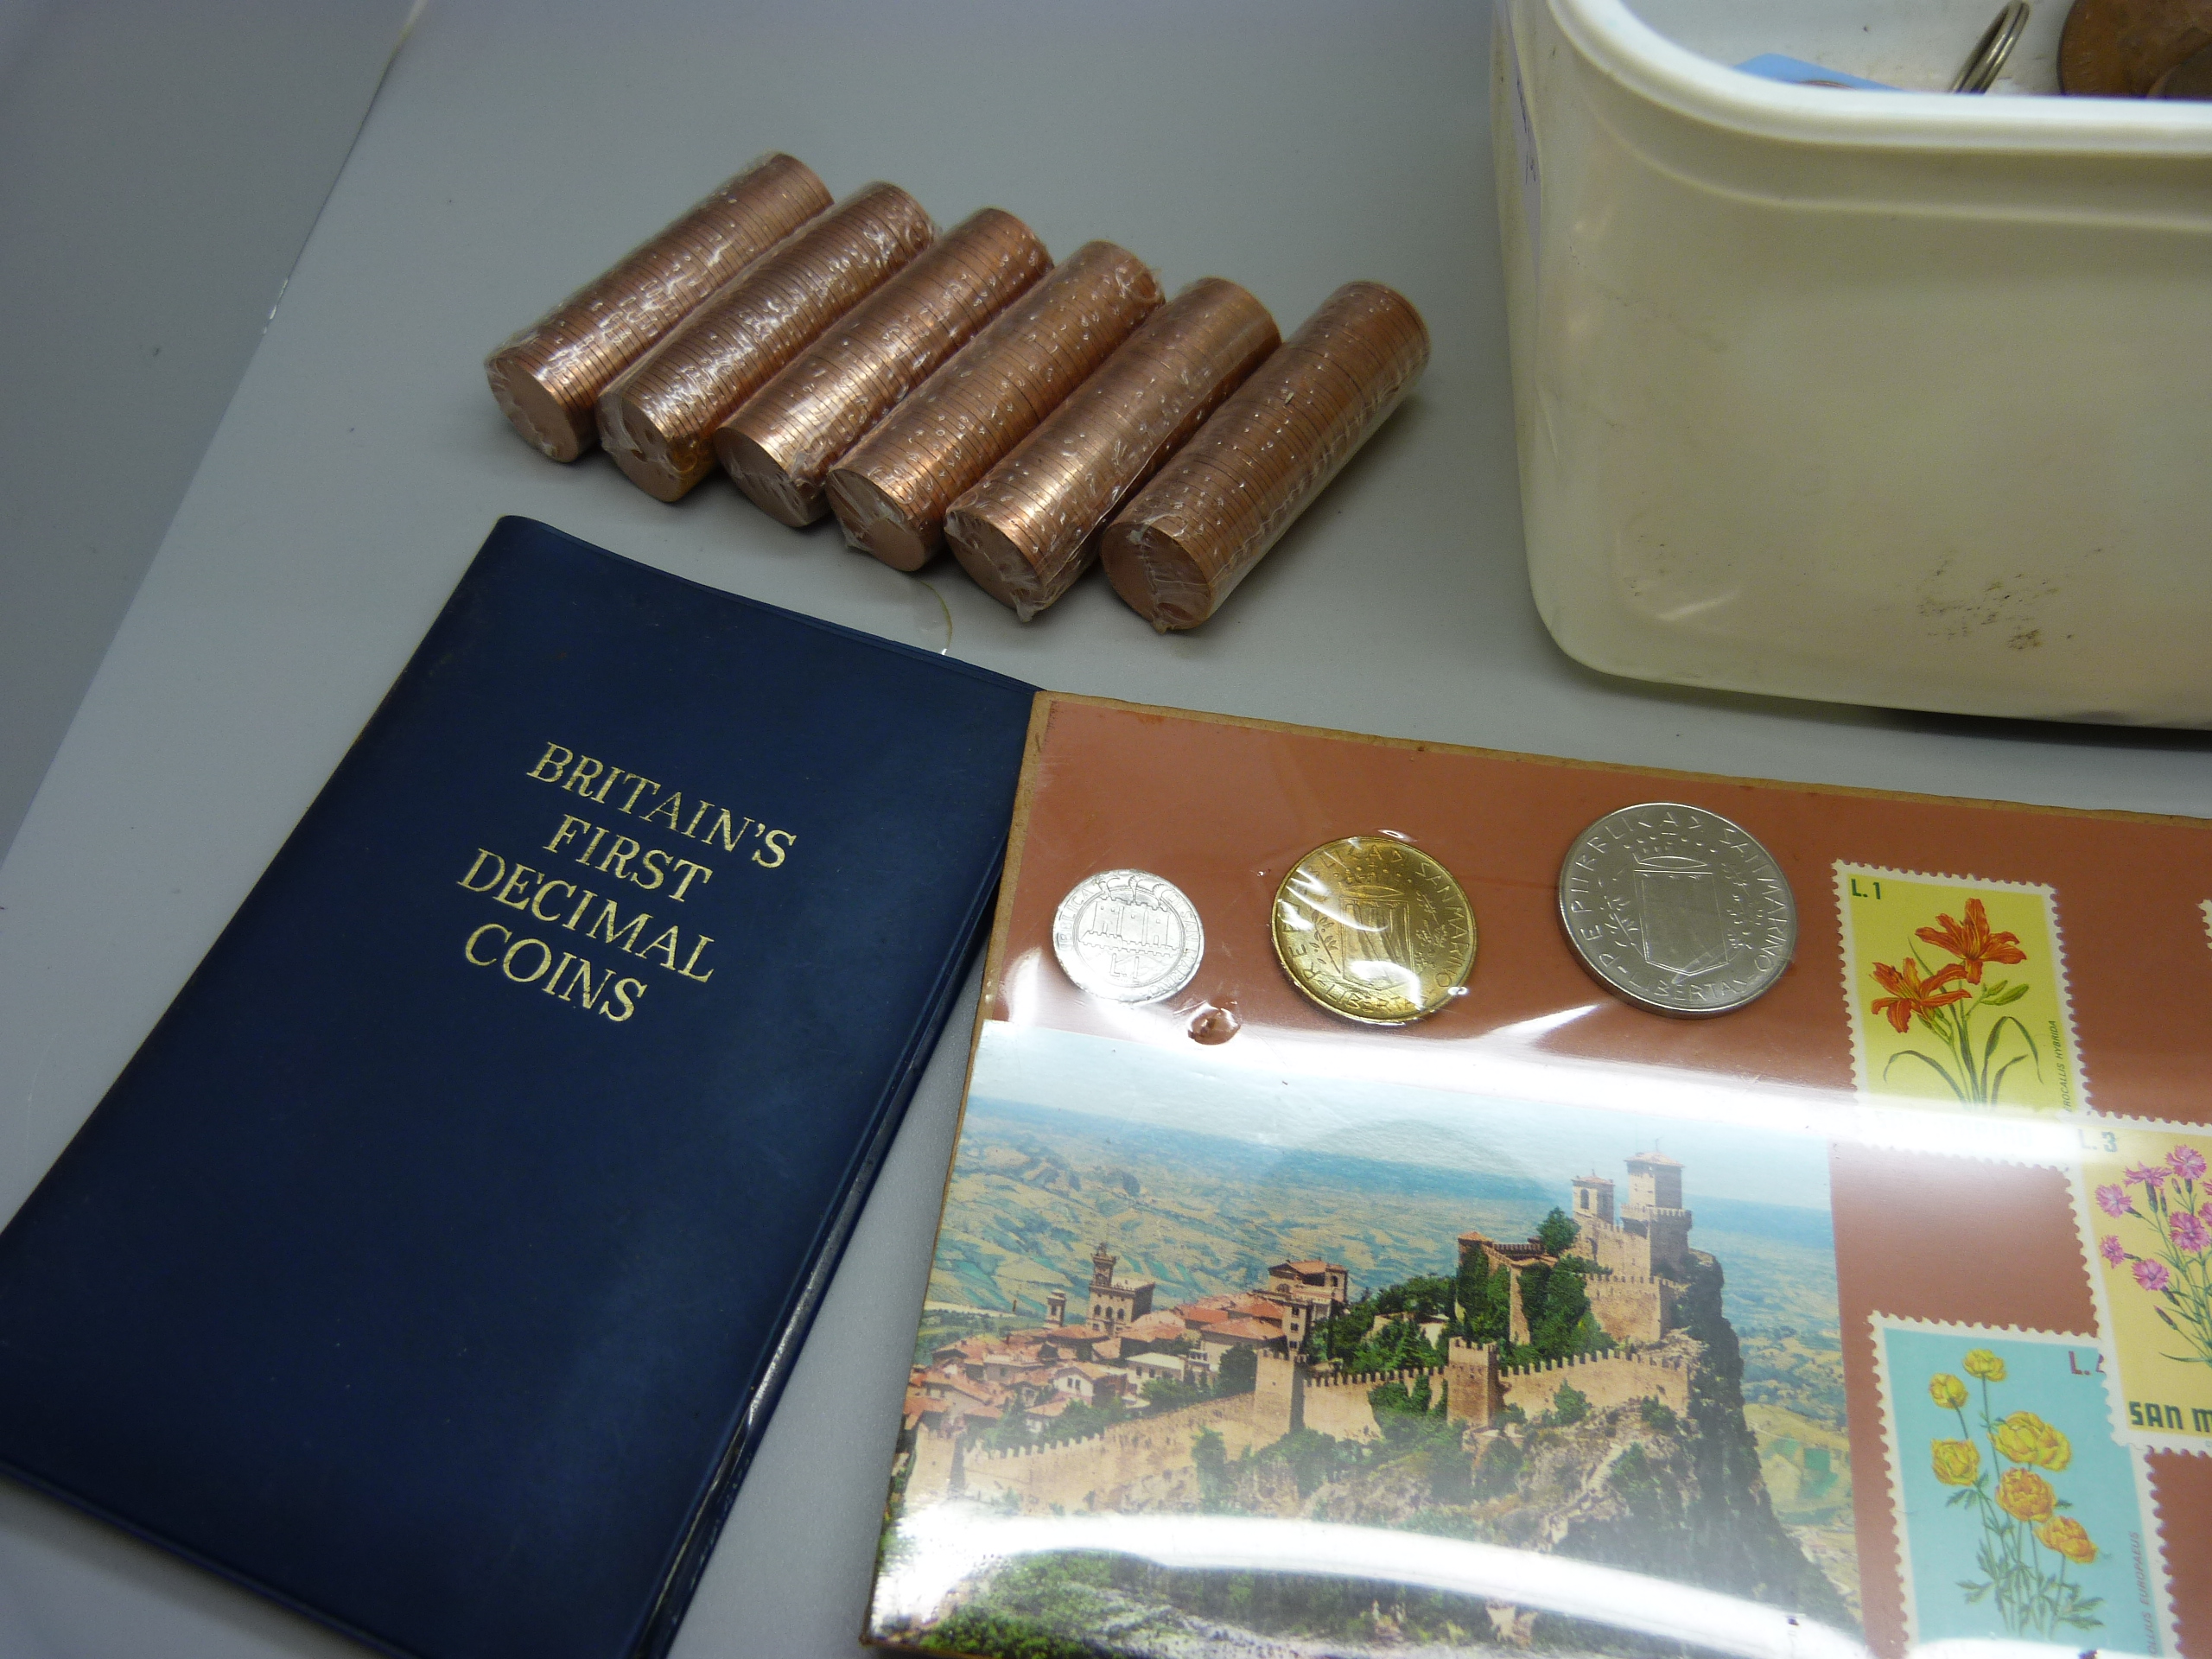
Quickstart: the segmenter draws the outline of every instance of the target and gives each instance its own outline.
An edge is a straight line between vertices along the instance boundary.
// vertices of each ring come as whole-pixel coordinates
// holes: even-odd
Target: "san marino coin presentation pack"
[[[1034,715],[966,1096],[899,1432],[868,1638],[944,1655],[1307,1656],[1408,1652],[1885,1654],[1956,1637],[2154,1656],[2212,1651],[2212,1113],[2200,1080],[2212,996],[2212,830],[2203,823],[1657,772],[1384,740],[1041,693]]]

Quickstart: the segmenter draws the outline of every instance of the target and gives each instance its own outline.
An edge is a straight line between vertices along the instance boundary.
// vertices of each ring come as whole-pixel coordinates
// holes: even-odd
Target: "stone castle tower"
[[[1505,1404],[1505,1394],[1496,1346],[1489,1344],[1474,1344],[1454,1337],[1447,1342],[1446,1373],[1447,1415],[1452,1421],[1466,1421],[1478,1428],[1488,1428]]]
[[[1692,1213],[1682,1206],[1682,1166],[1656,1151],[1627,1160],[1628,1201],[1616,1211],[1616,1183],[1594,1173],[1572,1179],[1572,1207],[1578,1237],[1569,1251],[1599,1270],[1585,1285],[1592,1315],[1615,1342],[1636,1345],[1659,1341],[1675,1327],[1675,1309],[1689,1273]],[[1460,1235],[1458,1243],[1462,1268],[1479,1250],[1490,1270],[1511,1273],[1509,1340],[1516,1344],[1529,1341],[1529,1319],[1522,1298],[1522,1274],[1531,1266],[1551,1267],[1556,1261],[1535,1238],[1517,1245],[1492,1240],[1478,1230]]]
[[[1119,1281],[1113,1275],[1117,1259],[1101,1241],[1092,1256],[1093,1272],[1089,1289],[1088,1328],[1098,1335],[1110,1335],[1120,1327],[1150,1313],[1156,1284],[1152,1281]]]
[[[1573,1218],[1579,1229],[1576,1253],[1611,1273],[1681,1281],[1688,1273],[1692,1212],[1682,1206],[1682,1166],[1677,1161],[1655,1151],[1628,1160],[1628,1200],[1615,1217],[1613,1182],[1593,1174],[1573,1180]]]
[[[1614,1183],[1610,1179],[1594,1174],[1573,1179],[1573,1218],[1580,1224],[1593,1219],[1610,1224],[1614,1221]]]

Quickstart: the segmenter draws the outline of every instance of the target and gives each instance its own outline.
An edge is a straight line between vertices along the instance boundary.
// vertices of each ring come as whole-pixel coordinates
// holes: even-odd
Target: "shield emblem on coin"
[[[1337,918],[1324,918],[1325,942],[1338,973],[1356,983],[1387,984],[1416,977],[1411,938],[1412,919],[1404,895],[1390,888],[1346,886],[1339,898]]]
[[[1694,858],[1662,855],[1637,863],[1635,879],[1640,911],[1640,952],[1650,965],[1679,975],[1705,972],[1725,964],[1729,956],[1723,878],[1711,867]]]

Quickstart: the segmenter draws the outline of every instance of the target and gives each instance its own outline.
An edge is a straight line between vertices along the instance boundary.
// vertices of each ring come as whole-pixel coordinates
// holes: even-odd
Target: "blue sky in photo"
[[[1510,1099],[1408,1084],[1289,1075],[1195,1043],[1173,1050],[1147,1043],[992,1021],[978,1046],[969,1093],[976,1097],[1230,1139],[1273,1148],[1521,1178],[1551,1185],[1565,1173],[1598,1172],[1620,1182],[1624,1159],[1655,1148],[1691,1167],[1690,1206],[1700,1197],[1826,1211],[1829,1205],[1827,1144],[1817,1135],[1751,1128],[1741,1123]]]

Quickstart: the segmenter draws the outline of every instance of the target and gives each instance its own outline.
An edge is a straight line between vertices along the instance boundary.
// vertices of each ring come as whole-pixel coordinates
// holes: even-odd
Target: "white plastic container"
[[[1767,81],[1726,66],[1774,51],[1904,87],[1946,85],[1997,9],[1995,0],[1903,0],[1852,8],[1808,0],[1496,0],[1493,120],[1527,548],[1538,609],[1561,647],[1611,673],[1737,690],[1962,713],[2190,726],[2212,725],[2212,105],[2005,95],[2047,89],[2066,0],[2042,0],[2006,80],[1990,96],[1829,90]]]

